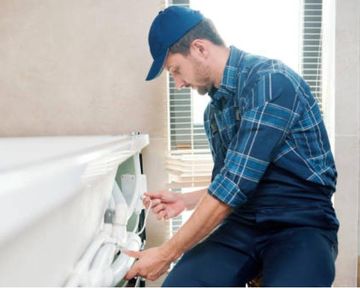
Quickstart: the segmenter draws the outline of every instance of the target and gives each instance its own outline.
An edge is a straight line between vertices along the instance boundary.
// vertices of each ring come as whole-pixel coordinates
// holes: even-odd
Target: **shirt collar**
[[[220,106],[230,98],[236,91],[238,77],[239,63],[241,56],[242,52],[233,46],[230,46],[230,52],[224,71],[223,75],[222,80],[218,89],[214,88],[209,92],[209,95],[212,99],[212,103],[216,106]]]

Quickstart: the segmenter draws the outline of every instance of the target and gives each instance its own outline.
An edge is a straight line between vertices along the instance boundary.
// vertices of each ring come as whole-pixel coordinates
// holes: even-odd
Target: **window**
[[[187,6],[202,11],[204,15],[212,19],[220,34],[228,45],[234,45],[247,52],[281,60],[303,76],[310,86],[321,107],[322,97],[321,69],[322,43],[322,0],[183,0],[170,0],[168,5],[176,5]],[[207,140],[203,127],[203,112],[210,97],[197,95],[196,91],[188,89],[176,90],[174,81],[169,74],[168,82],[169,94],[170,137],[169,142],[169,180],[173,189],[185,192],[200,187],[206,187],[210,180],[212,162]],[[172,232],[175,232],[188,216],[185,215],[173,220]]]
[[[202,123],[202,118],[201,113],[194,113],[194,103],[196,100],[191,89],[187,88],[179,90],[175,90],[175,83],[170,74],[169,77],[169,84],[170,118],[170,151],[185,150],[195,150],[201,153],[200,150],[208,150],[208,144]],[[173,5],[190,7],[190,0],[172,0],[168,5]]]
[[[304,78],[310,86],[314,95],[317,99],[321,109],[322,107],[322,37],[322,0],[303,0],[303,32],[302,55],[302,62],[301,60],[302,67],[301,71]]]

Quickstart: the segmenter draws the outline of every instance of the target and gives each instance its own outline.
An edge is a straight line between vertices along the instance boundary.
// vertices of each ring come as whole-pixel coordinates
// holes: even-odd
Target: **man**
[[[211,101],[204,114],[204,122],[214,161],[212,180],[207,190],[182,195],[168,192],[147,193],[146,206],[152,201],[152,210],[161,218],[172,218],[186,209],[196,208],[190,218],[172,238],[161,246],[138,252],[127,252],[138,260],[125,277],[129,278],[139,275],[152,281],[168,270],[169,264],[182,256],[164,282],[163,286],[243,286],[254,277],[260,276],[262,286],[331,286],[335,275],[334,263],[337,252],[337,232],[339,225],[331,201],[336,182],[336,170],[327,135],[319,108],[308,86],[300,76],[279,61],[251,55],[234,47],[227,47],[209,20],[199,12],[187,8],[169,7],[163,11],[154,19],[149,34],[149,45],[154,61],[146,80],[152,80],[165,68],[173,75],[177,88],[188,87],[197,89],[200,94],[209,94]]]

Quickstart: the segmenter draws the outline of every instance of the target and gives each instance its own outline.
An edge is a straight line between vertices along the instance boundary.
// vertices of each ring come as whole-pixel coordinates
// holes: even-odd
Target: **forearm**
[[[201,199],[197,207],[189,219],[171,239],[162,245],[162,247],[173,261],[182,255],[186,251],[196,244],[213,231],[213,229],[231,212],[231,208],[207,193],[201,198]]]
[[[185,204],[186,210],[190,210],[194,209],[197,204],[198,204],[200,200],[207,192],[207,188],[205,189],[204,189],[192,192],[181,194],[184,202]]]

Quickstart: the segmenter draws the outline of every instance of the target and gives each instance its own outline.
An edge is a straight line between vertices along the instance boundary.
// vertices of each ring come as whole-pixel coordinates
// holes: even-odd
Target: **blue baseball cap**
[[[149,31],[148,40],[150,50],[153,60],[153,62],[146,78],[147,81],[151,80],[159,76],[163,69],[166,58],[170,47],[183,37],[186,33],[203,20],[204,16],[198,11],[192,10],[193,9],[177,6],[171,6],[160,12],[154,19]]]

